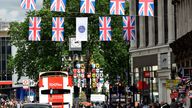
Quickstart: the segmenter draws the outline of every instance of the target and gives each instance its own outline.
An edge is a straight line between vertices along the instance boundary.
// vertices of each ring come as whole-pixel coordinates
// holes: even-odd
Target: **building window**
[[[7,54],[11,54],[11,46],[7,46]]]
[[[10,40],[9,42],[10,38],[8,37],[1,37],[0,40],[0,58],[1,56],[0,61],[0,74],[1,72],[0,76],[0,80],[9,80],[7,79],[11,80],[12,77],[10,73],[10,75],[7,75],[7,65],[8,57],[11,53],[11,49]]]
[[[164,0],[164,29],[165,33],[164,31],[165,35],[164,33],[165,39],[165,41],[164,39],[166,45],[168,42],[168,0]]]
[[[191,61],[190,65],[192,68],[192,58]]]
[[[158,11],[157,10],[158,4],[157,0],[154,0],[154,7],[155,5],[154,10],[154,16],[157,16],[155,17],[154,17],[155,29],[155,45],[159,44],[158,43]]]
[[[6,50],[5,46],[2,46],[2,54],[5,54],[5,50]]]
[[[187,59],[186,63],[186,67],[189,67],[189,61]]]

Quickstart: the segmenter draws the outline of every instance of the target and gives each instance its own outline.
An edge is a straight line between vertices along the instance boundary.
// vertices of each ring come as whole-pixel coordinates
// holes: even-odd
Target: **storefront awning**
[[[3,85],[11,85],[12,83],[12,81],[0,81],[0,86]]]

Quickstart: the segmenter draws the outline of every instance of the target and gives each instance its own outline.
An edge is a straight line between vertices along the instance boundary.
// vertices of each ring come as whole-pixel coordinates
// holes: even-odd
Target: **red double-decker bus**
[[[39,77],[39,103],[47,103],[51,104],[53,108],[71,108],[73,103],[73,88],[70,83],[71,83],[71,79],[68,75],[68,72],[60,71],[50,71],[46,72],[40,72]]]

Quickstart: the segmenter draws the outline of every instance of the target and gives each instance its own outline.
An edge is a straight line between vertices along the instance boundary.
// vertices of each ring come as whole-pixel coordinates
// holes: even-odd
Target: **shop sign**
[[[150,71],[144,71],[144,77],[146,78],[150,78]]]

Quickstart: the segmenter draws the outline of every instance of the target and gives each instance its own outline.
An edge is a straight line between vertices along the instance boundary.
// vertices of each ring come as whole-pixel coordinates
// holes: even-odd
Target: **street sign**
[[[27,79],[22,81],[23,85],[23,89],[28,89],[29,87],[30,81]]]
[[[69,38],[69,51],[81,51],[82,49],[82,45],[81,41],[76,41],[76,38]]]
[[[91,94],[91,102],[105,102],[105,95],[101,94]]]

